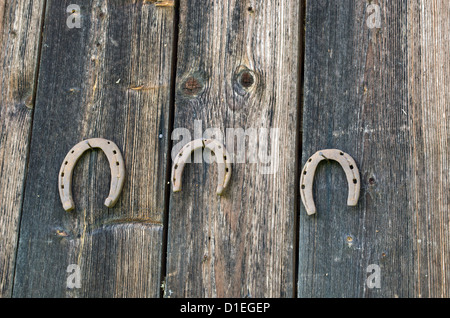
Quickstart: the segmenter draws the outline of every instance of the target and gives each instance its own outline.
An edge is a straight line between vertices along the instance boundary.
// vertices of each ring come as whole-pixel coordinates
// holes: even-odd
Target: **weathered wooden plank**
[[[23,189],[26,171],[33,108],[35,93],[35,87],[39,50],[41,24],[45,0],[31,1],[14,0],[12,1],[0,1],[0,59],[2,63],[0,69],[0,91],[1,95],[0,108],[0,181],[0,238],[0,297],[10,297],[12,292],[15,258],[16,253],[20,214],[23,198]]]
[[[168,142],[174,7],[156,6],[154,2],[134,1],[78,1],[81,19],[79,28],[69,28],[65,21],[73,12],[65,13],[72,1],[48,1],[30,155],[29,171],[26,185],[14,290],[14,296],[22,297],[156,297],[160,295],[165,185]],[[93,151],[82,157],[75,169],[73,183],[75,210],[68,213],[63,210],[57,189],[59,168],[67,152],[78,142],[93,137],[107,138],[115,142],[121,150],[126,164],[126,181],[121,197],[114,208],[108,209],[102,204],[109,191],[110,171],[105,157],[100,151]],[[81,286],[69,289],[66,282],[73,269],[70,265],[79,266]]]
[[[408,183],[412,198],[408,203],[408,208],[414,216],[414,227],[415,235],[414,244],[415,252],[414,269],[416,285],[414,297],[450,297],[450,286],[448,282],[450,275],[449,257],[450,245],[449,220],[450,202],[450,151],[449,147],[450,141],[450,67],[449,63],[450,49],[450,5],[448,1],[433,0],[431,1],[408,1],[408,56],[409,126],[412,139],[411,152],[411,175]]]
[[[449,3],[438,1],[379,1],[371,3],[348,1],[339,4],[323,1],[309,3],[307,17],[305,76],[305,96],[303,162],[317,149],[327,147],[339,148],[353,155],[359,164],[363,183],[360,203],[357,208],[345,207],[346,187],[342,173],[335,169],[336,165],[324,166],[317,174],[315,195],[319,213],[316,217],[307,217],[303,208],[300,217],[299,296],[358,297],[449,297],[448,279],[450,272],[447,253],[449,246],[449,148],[449,64]],[[370,263],[380,266],[380,288],[369,289],[366,280]],[[374,4],[380,9],[380,28],[369,28],[375,13]]]
[[[234,157],[231,181],[222,197],[216,196],[217,177],[215,164],[193,163],[185,167],[181,192],[171,193],[170,202],[166,284],[165,297],[290,297],[294,296],[295,212],[298,195],[296,181],[296,137],[297,133],[300,27],[299,2],[290,0],[254,2],[231,1],[182,1],[180,8],[180,24],[177,69],[177,85],[175,105],[174,138],[179,138],[177,129],[186,129],[193,139],[207,137],[209,128],[217,128],[215,138],[220,139],[220,133],[230,155],[240,156],[238,142],[245,141],[246,158]],[[234,139],[234,147],[230,142],[230,128],[249,133],[254,129],[258,140],[246,137]],[[175,150],[192,140],[185,136],[173,141]],[[264,129],[278,131],[278,136],[264,137]],[[265,164],[261,154],[271,155]],[[274,168],[274,173],[265,170],[269,166]],[[257,160],[252,164],[251,155]]]
[[[348,153],[356,160],[361,173],[361,196],[357,207],[346,207],[347,185],[342,169],[334,163],[320,165],[316,174],[314,195],[318,215],[307,217],[305,209],[301,205],[299,225],[299,266],[298,297],[402,297],[413,296],[415,283],[413,278],[415,269],[414,254],[415,239],[414,219],[417,211],[407,204],[415,197],[409,186],[412,175],[410,147],[416,136],[410,125],[409,116],[407,35],[407,1],[372,1],[379,9],[381,28],[376,28],[375,9],[365,1],[308,1],[306,17],[305,71],[305,94],[303,120],[303,138],[302,165],[317,149],[336,148]],[[379,266],[381,288],[370,288],[366,281],[372,270],[369,265]]]

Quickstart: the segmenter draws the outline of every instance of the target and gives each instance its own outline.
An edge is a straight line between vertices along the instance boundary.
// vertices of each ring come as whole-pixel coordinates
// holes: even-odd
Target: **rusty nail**
[[[67,237],[68,236],[67,232],[66,232],[62,230],[56,230],[56,234],[59,236],[63,237]]]

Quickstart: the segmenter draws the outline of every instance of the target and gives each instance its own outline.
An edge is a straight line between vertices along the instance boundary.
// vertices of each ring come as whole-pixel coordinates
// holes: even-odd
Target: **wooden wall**
[[[0,114],[0,297],[449,297],[449,235],[450,47],[450,4],[444,0],[305,1],[283,0],[252,1],[70,0],[1,0],[0,5],[1,89]],[[181,193],[171,191],[172,149],[181,142],[175,132],[181,128],[193,134],[213,128],[226,134],[227,129],[276,131],[276,135],[258,135],[257,148],[249,137],[245,149],[274,155],[271,170],[261,162],[234,162],[231,183],[222,196],[216,196],[217,166],[192,163],[185,168]],[[110,173],[105,155],[96,149],[81,157],[74,172],[73,187],[76,210],[65,212],[58,194],[58,171],[66,153],[79,141],[96,137],[113,140],[123,152],[127,171],[125,187],[114,209],[102,205],[109,189]],[[299,195],[299,174],[307,159],[319,149],[337,148],[349,153],[357,162],[361,176],[361,194],[357,207],[346,206],[347,186],[342,170],[335,161],[318,165],[313,189],[318,214],[308,217]],[[67,288],[68,265],[77,264],[81,274],[80,287]],[[372,289],[367,282],[369,265],[377,265],[381,275],[381,285]],[[78,4],[79,11],[66,11],[70,4]],[[80,22],[79,27],[69,27],[67,20]]]

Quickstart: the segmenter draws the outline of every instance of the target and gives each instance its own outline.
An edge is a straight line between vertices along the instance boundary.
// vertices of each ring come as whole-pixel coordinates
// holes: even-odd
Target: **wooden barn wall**
[[[449,297],[449,230],[450,52],[450,4],[443,0],[341,0],[193,1],[134,0],[112,1],[102,0],[0,0],[0,93],[0,297],[400,297]],[[82,155],[74,171],[73,192],[76,209],[64,212],[58,192],[58,175],[63,159],[74,145],[88,138],[105,138],[119,145],[126,165],[126,182],[119,200],[113,208],[103,206],[111,181],[106,156],[98,149]],[[172,192],[171,175],[173,151],[194,138],[221,138],[233,158],[231,182],[221,196],[216,195],[217,165],[204,162],[187,164],[184,170],[181,192]],[[347,185],[342,168],[334,161],[322,161],[316,172],[313,190],[317,213],[309,217],[300,199],[300,170],[315,151],[331,148],[343,150],[354,158],[360,171],[361,194],[356,207],[347,207]],[[74,273],[80,273],[80,286],[67,285]],[[244,154],[238,152],[243,140]],[[242,131],[244,139],[234,136]]]

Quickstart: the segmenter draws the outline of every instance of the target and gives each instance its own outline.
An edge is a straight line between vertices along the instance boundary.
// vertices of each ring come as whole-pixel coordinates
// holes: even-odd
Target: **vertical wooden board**
[[[31,145],[29,169],[22,216],[14,295],[18,297],[158,297],[160,293],[160,278],[162,255],[164,203],[168,137],[174,7],[156,7],[154,3],[139,1],[77,1],[80,11],[66,13],[71,1],[48,1],[41,64]],[[102,204],[109,191],[110,175],[109,166],[102,151],[90,151],[82,157],[75,168],[73,182],[75,211],[64,212],[58,193],[58,173],[64,157],[73,146],[82,140],[95,137],[104,138],[114,141],[122,151],[126,166],[126,181],[121,197],[114,208],[108,209]],[[80,271],[80,288],[67,288],[67,280],[73,281],[75,272],[68,265],[77,265]],[[67,19],[81,17],[80,27],[68,28]]]
[[[167,268],[165,297],[292,297],[294,293],[294,229],[297,194],[296,175],[296,145],[298,106],[299,52],[299,1],[225,1],[182,1],[180,5],[179,36],[174,123],[174,150],[194,139],[206,137],[211,128],[217,128],[215,138],[223,140],[231,156],[240,154],[237,140],[245,140],[246,160],[234,156],[230,183],[222,197],[216,196],[217,176],[215,164],[192,163],[185,166],[181,192],[170,193]],[[230,127],[248,133],[253,130],[261,134],[256,142],[253,138],[235,138],[231,148]],[[278,132],[278,136],[264,137],[264,129]],[[179,129],[186,129],[191,136],[178,137]],[[267,166],[258,150],[263,154],[270,155]],[[274,173],[265,174],[268,166],[274,167]]]
[[[12,292],[15,259],[19,226],[20,213],[23,200],[23,190],[26,171],[33,108],[35,92],[35,85],[38,62],[41,24],[45,1],[0,1],[0,59],[2,63],[0,69],[0,91],[2,98],[0,102],[0,181],[0,232],[0,297],[10,297]]]
[[[407,1],[372,1],[380,10],[380,28],[372,27],[374,8],[368,8],[369,1],[310,1],[307,6],[306,21],[305,68],[305,95],[303,119],[303,140],[302,165],[315,152],[321,149],[336,148],[348,153],[354,158],[358,165],[361,177],[361,190],[360,199],[356,207],[347,207],[347,186],[343,171],[337,163],[322,163],[317,170],[314,185],[314,192],[317,214],[309,217],[301,205],[299,224],[299,264],[298,297],[406,297],[414,295],[414,216],[416,211],[407,206],[414,194],[409,191],[412,166],[410,151],[412,136],[409,124],[408,107],[407,41],[406,37],[407,17]],[[367,279],[374,272],[370,265],[379,266],[381,288],[368,288]]]
[[[450,293],[449,277],[450,271],[448,251],[450,247],[449,221],[450,202],[449,198],[450,180],[450,152],[449,148],[450,136],[450,68],[449,64],[450,48],[449,28],[450,8],[448,1],[434,1],[410,1],[408,12],[408,57],[409,101],[410,105],[408,115],[413,144],[411,146],[411,163],[412,173],[409,184],[412,195],[408,205],[415,218],[414,230],[416,235],[414,242],[416,253],[414,263],[417,282],[415,292],[415,297],[449,297]]]

